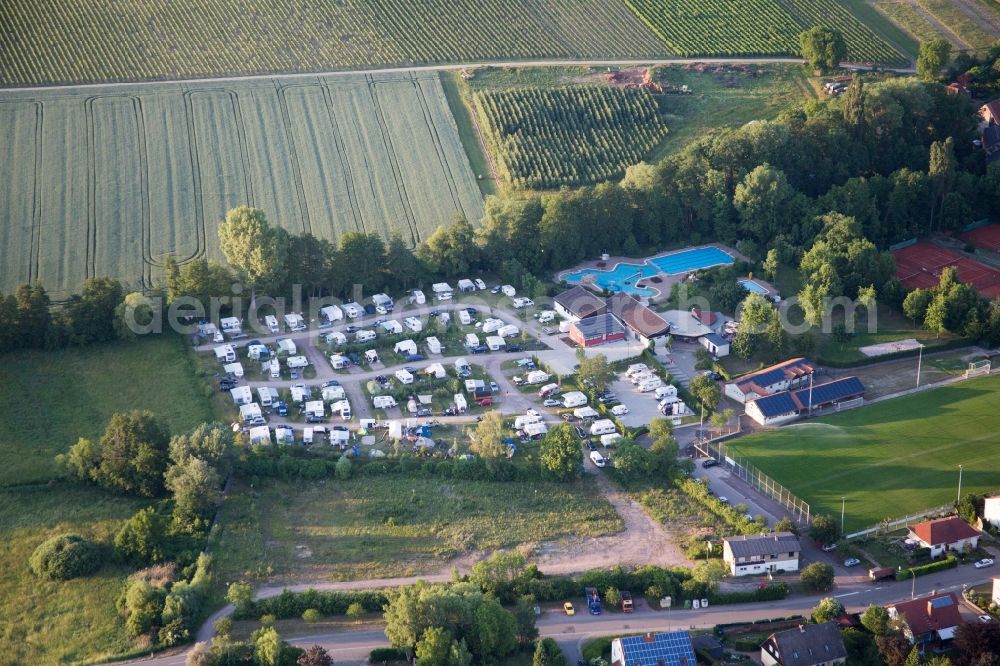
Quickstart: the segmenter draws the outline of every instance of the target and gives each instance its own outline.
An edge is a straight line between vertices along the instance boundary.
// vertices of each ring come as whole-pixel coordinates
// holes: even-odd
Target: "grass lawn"
[[[127,651],[132,647],[115,608],[115,601],[128,570],[118,565],[107,564],[92,576],[64,582],[48,582],[37,579],[28,569],[27,560],[39,543],[52,535],[69,532],[109,543],[125,519],[144,504],[140,501],[112,496],[99,490],[62,484],[53,486],[0,489],[0,590],[0,614],[4,619],[0,629],[0,652],[5,663],[44,664],[84,661]]]
[[[1000,397],[1000,377],[984,377],[911,396],[895,399],[806,423],[740,439],[731,447],[810,505],[814,514],[839,515],[842,497],[846,497],[846,529],[850,531],[872,526],[880,521],[955,501],[960,463],[964,466],[962,492],[979,493],[996,491],[1000,485],[1000,416],[996,406]]]
[[[258,581],[271,576],[276,580],[342,580],[401,576],[441,571],[452,557],[470,551],[508,547],[566,536],[596,536],[615,533],[623,527],[612,506],[592,487],[581,484],[525,483],[503,483],[380,476],[340,482],[331,480],[303,483],[262,480],[253,488],[237,483],[223,507],[220,530],[211,545],[220,584],[241,579]]]
[[[116,344],[52,351],[25,351],[0,357],[5,377],[5,387],[8,403],[0,413],[0,486],[47,481],[54,475],[54,455],[65,451],[82,436],[98,439],[112,413],[134,409],[148,409],[162,417],[176,433],[211,419],[211,411],[181,338],[172,336],[146,337],[130,344]]]

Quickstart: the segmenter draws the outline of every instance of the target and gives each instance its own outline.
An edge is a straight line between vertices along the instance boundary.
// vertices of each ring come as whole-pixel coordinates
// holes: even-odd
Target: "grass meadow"
[[[839,516],[842,496],[846,498],[846,529],[850,531],[868,527],[883,521],[956,501],[959,465],[963,465],[962,493],[994,492],[1000,488],[1000,395],[1000,377],[983,377],[901,398],[889,400],[828,417],[740,439],[732,445],[732,450],[750,459],[752,463],[812,506],[812,513]]]
[[[53,478],[55,471],[54,456],[65,451],[80,437],[99,438],[112,413],[134,409],[147,409],[162,417],[174,432],[180,432],[212,418],[202,384],[193,376],[193,366],[181,338],[173,336],[139,338],[135,343],[71,348],[55,351],[23,351],[1,357],[8,403],[0,412],[0,487],[43,482]]]
[[[475,549],[483,551],[539,542],[566,536],[599,536],[618,532],[624,527],[611,504],[591,486],[572,484],[470,481],[429,478],[408,478],[389,475],[352,479],[346,482],[330,480],[302,483],[262,480],[254,485],[236,484],[224,504],[219,531],[211,545],[220,584],[236,580],[259,581],[271,575],[275,583],[284,580],[341,580],[390,577],[431,573],[445,569],[450,559]]]

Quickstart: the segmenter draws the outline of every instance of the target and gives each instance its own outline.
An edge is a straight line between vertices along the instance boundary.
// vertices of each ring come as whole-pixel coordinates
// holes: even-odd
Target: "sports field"
[[[216,228],[228,209],[241,203],[261,207],[278,224],[295,233],[306,231],[331,240],[352,229],[384,234],[398,228],[408,242],[416,244],[459,211],[475,222],[482,216],[482,199],[436,73],[361,76],[357,75],[196,85],[162,84],[116,88],[112,91],[77,89],[41,93],[9,92],[0,103],[0,179],[7,195],[0,198],[0,290],[9,293],[21,282],[39,280],[58,300],[79,287],[87,276],[112,276],[135,288],[153,284],[168,252],[182,262],[201,255],[221,261]]]
[[[901,283],[909,289],[920,288],[924,289],[938,287],[942,270],[948,267],[955,268],[959,280],[972,285],[984,296],[991,299],[1000,296],[1000,271],[965,255],[927,242],[920,242],[891,252],[896,263],[896,274]]]
[[[872,526],[886,518],[894,518],[956,501],[959,464],[963,465],[963,492],[981,493],[1000,490],[1000,376],[974,379],[954,385],[872,405],[814,421],[741,439],[731,447],[810,505],[814,514],[840,515],[842,497],[846,497],[846,530],[851,531]]]

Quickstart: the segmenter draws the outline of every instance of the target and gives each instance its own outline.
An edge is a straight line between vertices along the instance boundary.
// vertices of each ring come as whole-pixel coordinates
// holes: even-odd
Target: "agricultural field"
[[[123,624],[115,607],[115,600],[129,571],[125,566],[109,562],[91,576],[62,582],[41,581],[30,572],[27,562],[34,549],[48,537],[71,532],[109,544],[124,521],[146,503],[137,500],[113,496],[100,490],[72,485],[56,484],[29,488],[0,488],[0,613],[5,618],[0,631],[0,647],[6,663],[31,664],[82,663],[131,650],[133,642],[126,637]]]
[[[966,46],[949,31],[940,31],[932,22],[926,13],[922,9],[918,9],[911,0],[875,0],[873,4],[874,8],[915,39],[922,42],[939,37],[944,37],[960,48]]]
[[[644,89],[603,86],[578,86],[552,89],[518,89],[479,92],[475,96],[475,106],[486,141],[496,161],[498,176],[508,186],[519,189],[553,189],[565,185],[577,185],[605,180],[622,175],[627,167],[642,160],[667,134],[667,126],[662,120],[658,99]]]
[[[837,0],[747,0],[737,3],[720,0],[624,0],[673,51],[683,56],[799,55],[798,34],[813,25],[822,24],[840,30],[847,40],[849,60],[859,62],[899,63],[907,60],[904,56]]]
[[[842,497],[846,497],[846,530],[851,531],[873,526],[886,518],[893,518],[955,502],[959,464],[963,465],[962,493],[996,492],[1000,487],[1000,442],[995,434],[1000,428],[1000,415],[995,408],[1000,397],[1000,377],[983,377],[901,398],[894,399],[812,421],[746,437],[734,442],[729,450],[743,456],[810,505],[813,514],[839,515]]]
[[[351,0],[339,2],[304,3],[285,0],[246,3],[239,0],[172,2],[78,0],[70,3],[53,0],[12,0],[0,6],[0,85],[17,85],[190,78],[355,69],[428,63],[551,58],[662,57],[669,54],[663,43],[621,2],[605,0]]]
[[[205,384],[194,377],[191,360],[180,337],[164,335],[140,338],[133,343],[71,348],[55,351],[22,351],[0,357],[4,371],[6,395],[15,396],[0,413],[0,487],[47,482],[55,475],[54,455],[65,451],[81,437],[99,438],[112,413],[134,409],[147,409],[162,417],[173,432],[181,432],[213,418],[204,393]]]
[[[941,24],[964,44],[964,48],[980,51],[990,48],[1000,35],[1000,12],[986,3],[981,3],[976,0],[915,0],[920,9]]]
[[[265,480],[251,488],[238,483],[226,498],[220,518],[222,527],[210,546],[216,557],[216,580],[319,580],[351,580],[433,573],[445,570],[450,558],[475,550],[482,551],[544,541],[570,535],[583,537],[612,534],[622,529],[622,522],[611,505],[593,485],[475,481],[389,476],[298,483]]]
[[[482,199],[436,73],[360,75],[189,85],[128,86],[100,92],[82,89],[7,93],[0,107],[0,177],[9,195],[0,200],[0,290],[9,293],[20,283],[38,280],[56,299],[65,298],[89,276],[112,276],[134,289],[157,283],[165,256],[172,254],[182,263],[198,256],[221,261],[216,229],[228,208],[244,203],[262,208],[272,221],[294,233],[309,232],[332,240],[353,229],[384,234],[397,230],[413,245],[460,212],[474,222],[482,216]]]

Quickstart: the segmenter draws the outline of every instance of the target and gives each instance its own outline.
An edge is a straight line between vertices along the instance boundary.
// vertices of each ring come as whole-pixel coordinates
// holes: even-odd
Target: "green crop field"
[[[57,299],[65,297],[90,276],[113,276],[135,289],[154,283],[167,253],[182,262],[201,255],[221,261],[216,229],[227,209],[243,203],[260,207],[278,224],[295,233],[306,231],[332,240],[351,229],[384,233],[398,228],[408,242],[417,243],[459,211],[475,222],[482,216],[482,199],[436,73],[361,76],[357,75],[196,85],[160,84],[101,90],[69,89],[64,91],[7,93],[0,105],[0,178],[7,196],[0,198],[0,290],[9,293],[20,283],[38,279]]]
[[[241,0],[194,0],[187,2],[124,0],[110,4],[101,0],[11,0],[0,5],[0,85],[191,78],[268,73],[316,71],[441,62],[554,58],[640,57],[667,56],[667,49],[623,3],[613,0],[349,0],[309,3],[280,0],[247,3]]]
[[[840,515],[842,497],[846,497],[846,529],[850,531],[872,526],[887,518],[895,518],[956,501],[959,464],[963,465],[963,493],[996,492],[1000,487],[1000,414],[996,407],[1000,398],[1000,377],[984,377],[902,398],[894,399],[817,420],[743,438],[731,447],[811,506],[812,514]]]
[[[849,60],[863,62],[904,62],[906,58],[837,0],[744,0],[738,3],[727,0],[624,0],[673,51],[685,56],[711,55],[720,56],[757,55],[799,55],[798,34],[813,25],[825,25],[842,31],[847,42]]]
[[[497,162],[498,177],[508,185],[517,188],[547,189],[606,180],[623,174],[627,167],[642,160],[667,134],[657,99],[645,90],[617,88],[606,86],[582,86],[550,89],[514,89],[477,92],[474,96],[476,109],[488,144]]]
[[[585,537],[617,533],[623,526],[612,505],[592,485],[576,484],[471,481],[401,476],[378,476],[339,482],[331,480],[304,483],[263,480],[252,489],[238,483],[227,496],[220,518],[221,528],[211,544],[217,570],[216,580],[310,580],[352,580],[434,573],[446,568],[449,559],[473,549],[486,551],[570,536]]]

